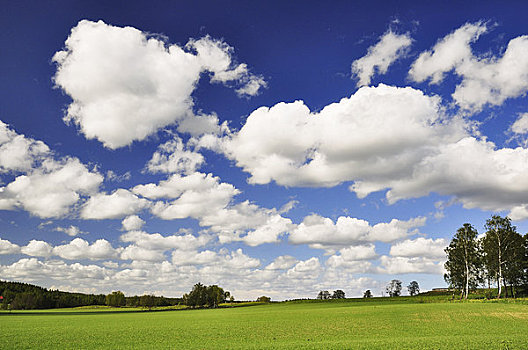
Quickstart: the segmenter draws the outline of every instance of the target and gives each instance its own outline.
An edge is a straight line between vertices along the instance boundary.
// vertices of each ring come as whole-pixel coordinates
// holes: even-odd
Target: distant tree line
[[[492,285],[497,287],[497,298],[510,296],[515,297],[527,291],[528,287],[528,234],[523,236],[517,232],[516,227],[512,225],[510,218],[493,215],[485,224],[485,234],[479,237],[477,230],[470,224],[466,223],[457,230],[449,245],[445,250],[447,257],[445,268],[446,272],[444,278],[452,289],[460,292],[460,296],[467,299],[469,292],[480,286],[486,286],[490,289]],[[511,291],[508,295],[508,286]]]
[[[49,290],[45,288],[25,283],[15,282],[0,281],[0,296],[3,297],[0,305],[2,309],[38,309],[63,308],[93,305],[105,305],[105,295],[100,295],[64,292],[56,290]]]

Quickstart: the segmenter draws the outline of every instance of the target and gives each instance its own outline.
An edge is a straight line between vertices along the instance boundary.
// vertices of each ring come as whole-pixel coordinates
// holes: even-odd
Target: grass
[[[86,308],[0,313],[0,348],[11,349],[44,349],[48,348],[75,349],[151,349],[155,348],[186,349],[407,349],[526,349],[528,345],[528,303],[524,302],[433,302],[429,299],[374,298],[367,301],[360,299],[349,299],[342,301],[301,301],[255,305],[248,307],[157,312],[146,312],[141,309]]]

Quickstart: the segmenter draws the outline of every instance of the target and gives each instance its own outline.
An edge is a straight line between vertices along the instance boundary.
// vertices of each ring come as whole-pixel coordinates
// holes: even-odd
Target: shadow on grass
[[[28,311],[14,310],[10,312],[0,312],[0,317],[17,316],[76,316],[80,315],[82,316],[99,315],[122,314],[149,313],[163,312],[176,311],[183,311],[188,309],[172,309],[150,310],[114,310],[108,311],[102,310],[72,311],[68,310],[60,311],[51,311],[47,310],[34,310]]]

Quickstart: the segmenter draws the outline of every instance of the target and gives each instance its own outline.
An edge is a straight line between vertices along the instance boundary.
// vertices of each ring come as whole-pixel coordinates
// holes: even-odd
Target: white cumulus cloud
[[[372,77],[375,73],[375,71],[380,74],[385,74],[392,63],[407,52],[412,42],[409,34],[397,34],[389,30],[381,37],[376,45],[369,47],[367,55],[353,62],[351,68],[353,76],[354,74],[359,79],[357,84],[359,88],[361,86],[369,85]]]
[[[192,94],[203,72],[211,72],[211,82],[233,83],[243,89],[238,93],[255,95],[264,82],[255,87],[254,78],[245,64],[234,65],[232,57],[233,49],[221,41],[206,37],[191,41],[183,48],[175,44],[168,44],[158,37],[150,36],[133,27],[117,27],[103,23],[82,20],[71,31],[63,50],[55,53],[53,60],[57,65],[57,71],[54,77],[55,84],[73,99],[63,120],[75,123],[86,138],[99,140],[108,148],[114,149],[128,145],[137,140],[143,140],[161,128],[193,117],[193,101]]]

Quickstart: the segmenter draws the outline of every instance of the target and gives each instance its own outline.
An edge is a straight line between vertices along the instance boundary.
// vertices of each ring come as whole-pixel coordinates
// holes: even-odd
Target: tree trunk
[[[469,285],[469,270],[467,258],[466,259],[466,278],[465,295],[465,299],[469,298],[468,297]]]

